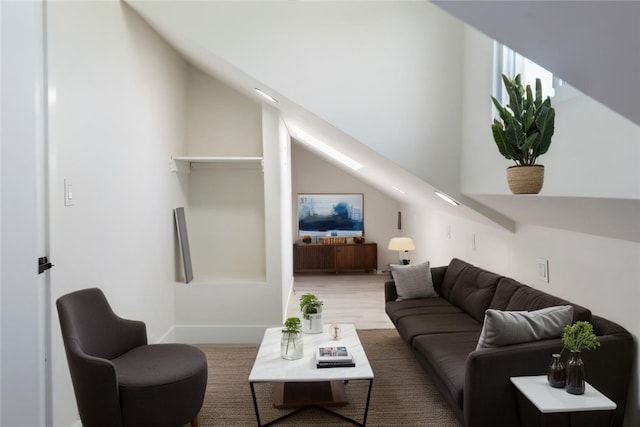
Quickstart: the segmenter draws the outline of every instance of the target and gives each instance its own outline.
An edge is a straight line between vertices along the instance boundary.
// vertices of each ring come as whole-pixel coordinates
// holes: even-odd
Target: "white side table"
[[[533,376],[511,377],[511,381],[524,397],[526,397],[542,414],[541,425],[544,426],[545,418],[545,414],[556,413],[567,413],[589,411],[609,411],[609,425],[611,425],[613,418],[613,413],[618,405],[589,384],[585,383],[585,393],[581,395],[575,395],[568,393],[563,388],[553,388],[548,383],[546,375],[539,376]]]

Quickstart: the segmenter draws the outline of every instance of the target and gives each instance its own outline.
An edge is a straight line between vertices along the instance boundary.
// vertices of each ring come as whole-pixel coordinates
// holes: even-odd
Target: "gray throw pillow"
[[[421,298],[436,297],[437,295],[434,290],[429,261],[415,265],[398,265],[394,264],[390,265],[391,273],[396,285],[396,289],[398,296],[397,300]]]
[[[564,326],[572,323],[573,308],[570,304],[563,306],[555,306],[533,311],[504,311],[492,309],[486,310],[482,331],[476,349],[498,347],[513,344],[560,337],[563,331]]]

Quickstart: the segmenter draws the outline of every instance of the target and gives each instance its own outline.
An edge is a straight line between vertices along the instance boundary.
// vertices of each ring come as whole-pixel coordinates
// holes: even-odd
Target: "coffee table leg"
[[[251,389],[253,402],[256,416],[257,422],[258,427],[262,426],[260,419],[258,406],[254,388],[254,383],[250,381],[250,387]]]
[[[369,379],[369,386],[367,394],[367,398],[365,408],[362,426],[366,426],[366,424],[368,413],[369,406],[373,379]]]

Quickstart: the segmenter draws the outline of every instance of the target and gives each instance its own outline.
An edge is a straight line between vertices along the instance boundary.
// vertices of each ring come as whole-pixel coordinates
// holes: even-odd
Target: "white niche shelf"
[[[169,161],[169,167],[171,172],[178,173],[190,173],[197,163],[205,167],[209,166],[225,168],[250,169],[259,169],[263,170],[264,162],[264,157],[217,157],[195,156],[182,156],[178,157],[171,157]]]

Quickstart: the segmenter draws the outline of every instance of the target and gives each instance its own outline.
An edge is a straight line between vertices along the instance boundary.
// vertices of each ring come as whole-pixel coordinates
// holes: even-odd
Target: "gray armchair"
[[[137,321],[122,319],[113,312],[102,291],[96,287],[74,292],[60,297],[56,302],[66,354],[80,417],[84,427],[179,427],[189,423],[193,427],[197,427],[197,416],[202,406],[207,382],[207,361],[205,355],[195,347],[183,344],[148,344],[145,323]]]

